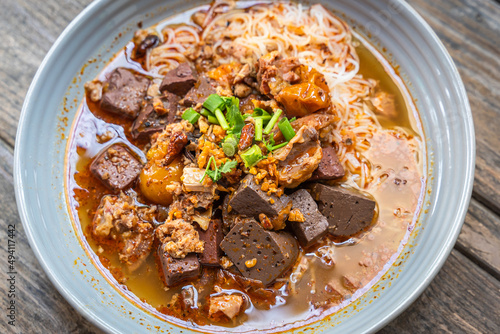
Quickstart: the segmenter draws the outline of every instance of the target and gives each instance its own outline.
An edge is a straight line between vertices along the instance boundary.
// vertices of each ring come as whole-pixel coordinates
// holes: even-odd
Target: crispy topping
[[[290,221],[299,222],[305,222],[305,218],[302,213],[299,209],[292,209],[290,212],[288,220]]]
[[[257,264],[257,260],[258,259],[254,258],[253,259],[245,261],[245,265],[247,268],[251,268],[255,266]]]

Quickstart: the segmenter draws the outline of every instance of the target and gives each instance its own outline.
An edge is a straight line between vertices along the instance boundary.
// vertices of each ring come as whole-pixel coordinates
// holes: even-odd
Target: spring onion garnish
[[[215,94],[211,94],[205,101],[202,106],[207,109],[213,113],[215,113],[216,109],[224,109],[225,103],[224,101],[219,95]]]
[[[183,117],[181,118],[188,121],[192,124],[195,124],[198,120],[200,118],[200,114],[193,109],[191,108],[189,108],[185,110],[181,117]]]
[[[259,146],[255,144],[254,145],[244,152],[240,154],[240,156],[244,163],[247,168],[249,168],[256,164],[259,161],[264,158],[262,154],[262,152]]]
[[[220,125],[223,129],[223,130],[227,130],[229,129],[229,125],[221,109],[217,108],[214,113]]]
[[[253,117],[255,119],[262,119],[264,123],[268,122],[272,117],[268,112],[260,108],[255,108],[252,114],[244,114],[243,117],[245,119],[249,117]]]
[[[223,143],[222,145],[222,149],[225,155],[229,157],[233,157],[236,152],[236,150],[234,146],[229,143]]]
[[[295,132],[289,121],[286,117],[284,117],[278,122],[278,126],[283,135],[287,141],[289,141],[295,136]]]
[[[279,118],[282,113],[282,109],[278,109],[273,115],[269,122],[264,130],[264,134],[269,134],[272,130]]]
[[[211,112],[208,110],[204,108],[203,107],[200,113],[202,115],[208,118],[209,116],[213,116],[215,117],[212,112]]]
[[[200,114],[206,117],[210,123],[217,124],[219,124],[219,122],[213,113],[212,113],[208,110],[204,108],[203,107],[200,113]]]
[[[276,150],[285,146],[288,144],[288,141],[282,143],[275,146],[274,133],[271,133],[268,138],[268,140],[263,140],[263,142],[269,152],[271,153],[275,150]]]
[[[219,121],[218,120],[215,116],[211,115],[207,116],[206,116],[209,122],[210,123],[219,125]]]
[[[262,141],[262,140],[263,132],[262,134],[263,128],[263,119],[261,118],[256,118],[255,121],[255,140],[258,141]]]
[[[227,136],[226,137],[223,144],[222,145],[222,149],[226,156],[231,157],[236,153],[238,142],[237,136],[233,134],[231,134]]]
[[[280,144],[273,146],[272,146],[270,151],[272,152],[272,151],[276,150],[285,146],[290,142],[287,141],[285,142],[284,142]]]

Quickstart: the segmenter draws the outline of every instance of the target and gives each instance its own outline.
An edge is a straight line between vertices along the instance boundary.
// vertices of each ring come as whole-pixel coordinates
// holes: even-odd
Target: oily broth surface
[[[420,208],[419,200],[423,187],[423,164],[419,158],[423,152],[413,108],[407,94],[391,75],[395,75],[380,56],[375,56],[358,36],[357,52],[360,58],[360,73],[367,78],[377,79],[380,89],[395,96],[397,114],[395,118],[380,117],[379,121],[384,128],[401,127],[414,136],[408,141],[384,132],[375,135],[370,142],[371,148],[363,154],[375,165],[380,177],[380,183],[374,182],[366,191],[376,199],[378,206],[378,219],[373,228],[358,239],[351,239],[342,243],[337,242],[334,248],[335,266],[322,260],[317,250],[302,250],[299,259],[309,268],[299,280],[297,272],[293,273],[296,283],[293,289],[296,293],[291,294],[281,289],[275,304],[269,311],[250,306],[245,313],[229,326],[244,324],[242,328],[268,328],[299,320],[314,319],[325,310],[311,308],[310,303],[320,306],[333,297],[324,288],[327,282],[343,295],[343,302],[326,308],[329,314],[363,293],[380,277],[395,260],[409,234]],[[112,116],[100,110],[97,104],[88,103],[84,100],[73,129],[72,144],[69,149],[69,195],[74,215],[80,223],[88,244],[116,280],[118,289],[132,293],[148,305],[163,313],[183,318],[182,312],[173,314],[169,308],[172,297],[179,293],[183,287],[165,289],[160,276],[153,252],[137,271],[130,273],[119,261],[117,255],[102,248],[90,236],[91,221],[103,195],[112,193],[90,174],[88,167],[92,158],[102,149],[118,141],[135,148],[136,155],[144,161],[143,150],[146,142],[131,142],[129,128],[132,122]],[[115,59],[103,72],[109,73],[113,68],[122,66],[137,69],[137,65],[128,61],[125,52],[120,52]],[[200,303],[212,291],[212,284],[203,277],[204,282],[196,281],[185,284],[206,288],[198,290]],[[96,137],[109,131],[114,135],[110,141],[99,143]],[[192,319],[199,324],[211,324],[210,320],[202,316]],[[346,289],[346,277],[358,288]],[[138,196],[141,203],[149,203]],[[407,180],[404,186],[398,180]],[[127,48],[130,52],[130,43]]]

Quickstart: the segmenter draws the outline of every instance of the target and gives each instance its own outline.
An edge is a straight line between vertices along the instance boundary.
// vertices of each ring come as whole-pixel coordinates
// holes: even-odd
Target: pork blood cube
[[[316,180],[330,180],[342,178],[346,174],[343,167],[339,160],[335,150],[332,146],[327,146],[322,149],[323,156],[320,163],[318,167],[314,172],[312,176],[309,180],[311,181]]]
[[[286,232],[276,232],[263,229],[261,225],[253,219],[244,219],[233,227],[225,237],[220,246],[227,255],[239,270],[244,277],[255,280],[260,280],[266,287],[293,265],[297,258],[298,254],[298,243],[292,235]]]
[[[147,90],[150,80],[143,76],[133,73],[129,70],[124,68],[116,68],[109,76],[107,82],[107,87],[102,97],[100,105],[102,109],[116,114],[130,118],[135,118],[140,111],[142,102]]]
[[[329,233],[335,236],[342,237],[348,237],[353,236],[363,231],[371,225],[374,217],[376,202],[356,191],[349,189],[336,186],[328,186],[320,183],[316,183],[311,186],[311,194],[318,203],[319,211],[327,218],[329,225]]]
[[[222,252],[219,246],[223,239],[224,235],[222,229],[222,221],[219,219],[212,219],[206,231],[201,230],[203,229],[198,229],[199,239],[204,241],[204,252],[198,255],[199,260],[202,265],[211,266],[218,266],[220,257]]]
[[[199,261],[197,255],[194,253],[187,254],[185,258],[174,258],[166,252],[162,252],[162,247],[159,247],[158,253],[160,262],[162,269],[164,281],[165,285],[170,287],[182,281],[194,278],[199,276],[201,270]]]
[[[327,233],[329,225],[327,219],[319,212],[317,204],[307,190],[302,189],[293,193],[290,197],[293,201],[292,208],[292,212],[294,217],[294,221],[289,220],[288,224],[292,229],[302,247],[307,248],[315,243]]]
[[[161,92],[167,91],[180,96],[184,96],[194,85],[197,81],[196,74],[193,70],[188,63],[185,62],[180,64],[177,68],[170,71],[166,74],[159,88]]]
[[[289,197],[284,194],[280,197],[272,195],[270,196],[265,192],[261,190],[261,186],[255,183],[253,175],[248,174],[241,182],[239,187],[229,202],[229,204],[233,210],[235,210],[238,214],[257,218],[262,213],[266,214],[268,217],[280,215],[287,207],[290,201]]]
[[[113,190],[121,190],[129,186],[137,177],[139,175],[142,168],[142,164],[123,146],[119,144],[113,144],[99,153],[90,166],[90,170],[94,176],[109,188]]]

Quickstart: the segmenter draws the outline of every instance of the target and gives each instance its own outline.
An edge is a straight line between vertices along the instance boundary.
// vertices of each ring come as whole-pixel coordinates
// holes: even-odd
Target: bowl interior
[[[21,217],[32,248],[50,279],[67,300],[90,320],[108,332],[138,332],[147,329],[159,329],[166,332],[179,333],[183,330],[142,310],[111,286],[94,266],[84,250],[72,225],[66,203],[64,187],[65,151],[71,124],[83,95],[83,83],[94,78],[112,56],[130,40],[140,21],[145,27],[203,2],[190,0],[165,2],[160,0],[120,1],[103,0],[94,2],[71,23],[57,41],[43,62],[30,88],[23,108],[16,141],[15,166],[16,195]],[[409,242],[395,263],[378,283],[364,295],[341,311],[307,327],[318,330],[361,332],[378,329],[398,314],[419,295],[438,271],[452,248],[460,230],[469,201],[473,177],[475,154],[472,118],[464,87],[451,58],[430,28],[406,3],[399,1],[324,1],[320,2],[346,20],[375,44],[386,49],[386,54],[393,63],[399,65],[400,73],[416,103],[424,129],[427,151],[429,192],[425,195],[423,212]]]

